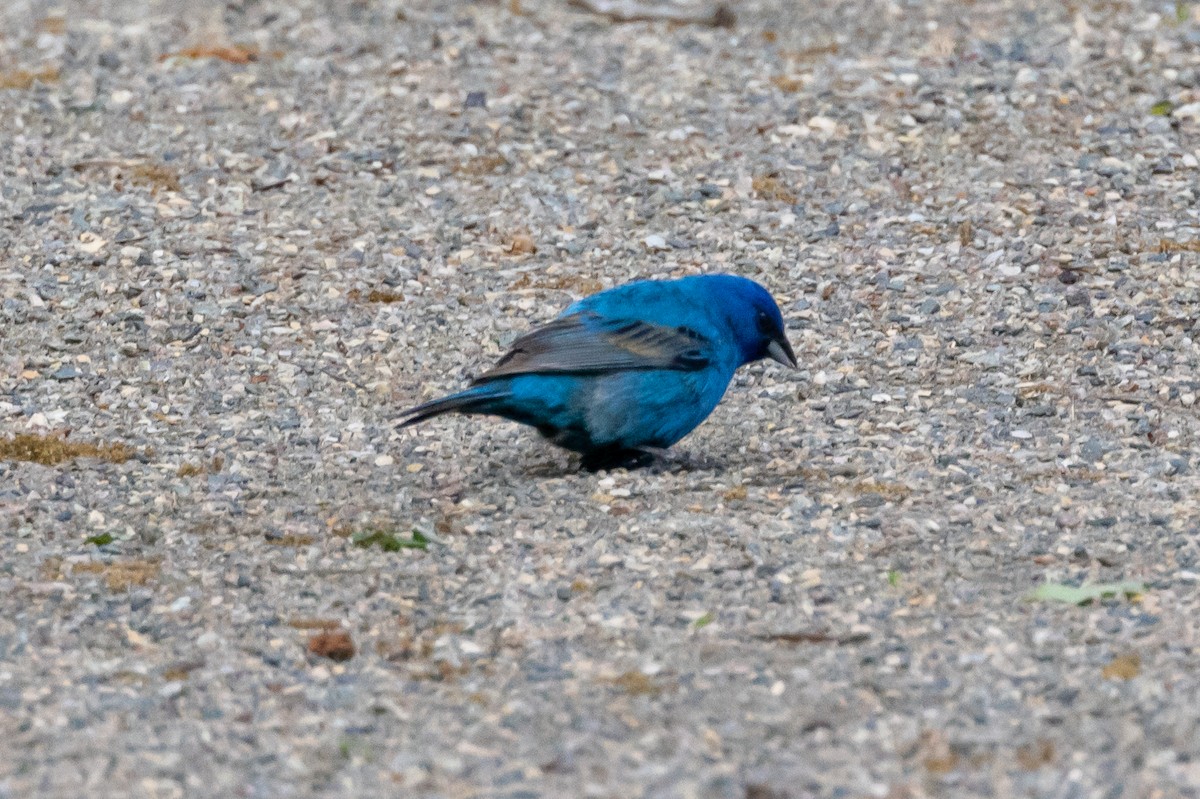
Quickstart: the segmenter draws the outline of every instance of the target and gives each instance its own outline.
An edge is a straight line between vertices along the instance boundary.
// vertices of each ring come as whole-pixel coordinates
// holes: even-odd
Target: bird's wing
[[[558,319],[519,338],[494,367],[476,378],[476,383],[512,375],[546,373],[595,373],[628,370],[664,369],[688,371],[699,370],[709,365],[713,359],[713,344],[708,338],[686,327],[671,327],[630,319],[606,319],[594,313],[580,312]]]

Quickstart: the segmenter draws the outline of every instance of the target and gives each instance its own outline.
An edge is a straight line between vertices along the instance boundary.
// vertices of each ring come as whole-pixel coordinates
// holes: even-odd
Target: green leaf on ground
[[[387,552],[395,552],[404,549],[412,549],[427,550],[430,539],[418,530],[413,530],[410,538],[401,538],[392,533],[377,529],[366,529],[355,532],[350,539],[357,546],[364,548],[376,546]]]
[[[1124,581],[1115,583],[1100,583],[1075,586],[1058,583],[1044,583],[1028,595],[1028,599],[1035,601],[1043,601],[1060,602],[1078,605],[1084,605],[1104,599],[1116,597],[1133,599],[1145,593],[1147,586],[1139,581]]]
[[[109,533],[102,533],[85,538],[85,543],[92,544],[98,546],[103,546],[111,543],[115,540],[113,535]]]
[[[896,587],[899,585],[901,578],[901,574],[898,570],[892,569],[885,574],[888,582],[892,587]]]
[[[697,629],[702,628],[712,623],[715,619],[714,613],[706,612],[692,622],[692,626]]]
[[[1150,114],[1156,116],[1169,116],[1174,109],[1174,104],[1168,100],[1161,100],[1150,107]]]

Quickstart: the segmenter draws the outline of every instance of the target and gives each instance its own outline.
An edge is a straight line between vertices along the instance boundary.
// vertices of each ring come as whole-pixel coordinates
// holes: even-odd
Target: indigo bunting
[[[532,426],[553,443],[583,455],[583,468],[593,470],[617,465],[643,463],[650,454],[670,447],[699,425],[719,403],[735,371],[743,365],[768,357],[795,369],[797,365],[778,306],[766,289],[752,280],[734,275],[716,274],[661,281],[638,281],[589,296],[569,306],[557,319],[520,337],[494,367],[475,378],[466,390],[404,410],[401,428],[447,412],[494,415]]]

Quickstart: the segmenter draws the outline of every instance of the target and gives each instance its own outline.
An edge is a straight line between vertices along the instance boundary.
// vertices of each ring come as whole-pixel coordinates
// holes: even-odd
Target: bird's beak
[[[767,352],[770,358],[784,365],[794,369],[798,365],[793,351],[789,343],[786,338],[781,336],[779,339],[773,340],[767,345]]]

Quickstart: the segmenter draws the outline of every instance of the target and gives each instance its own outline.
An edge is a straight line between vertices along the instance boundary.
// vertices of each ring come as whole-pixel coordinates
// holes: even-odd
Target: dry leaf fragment
[[[123,463],[136,455],[136,451],[123,444],[95,444],[83,442],[68,442],[65,437],[50,435],[26,434],[19,434],[10,438],[0,440],[0,460],[26,461],[48,466],[56,465],[65,461],[83,457],[96,458],[114,463]]]
[[[723,492],[722,496],[725,501],[743,500],[747,498],[748,492],[745,485],[740,485],[731,488]]]
[[[782,91],[790,93],[798,92],[804,88],[804,81],[800,78],[784,75],[778,75],[771,78],[771,82]]]
[[[1131,680],[1140,674],[1141,663],[1140,658],[1136,653],[1126,653],[1115,657],[1106,665],[1102,669],[1102,675],[1104,679],[1113,680],[1117,679],[1124,680]]]
[[[267,536],[265,539],[267,543],[275,546],[286,547],[301,547],[311,545],[315,540],[314,536],[303,534],[285,534],[277,536]]]
[[[186,680],[192,671],[196,670],[204,665],[204,661],[199,659],[178,661],[167,667],[162,673],[163,679],[170,682],[178,682]]]
[[[160,563],[155,560],[131,560],[112,562],[106,571],[105,578],[107,587],[114,592],[127,590],[132,587],[144,585],[157,575],[160,569]]]
[[[471,175],[484,175],[496,173],[509,164],[501,154],[485,154],[476,156],[460,163],[455,167],[455,171],[460,174]]]
[[[334,619],[312,618],[295,618],[287,621],[286,624],[294,629],[303,630],[321,630],[326,631],[339,629],[341,625],[339,621]]]
[[[336,662],[343,662],[352,658],[357,653],[350,634],[346,630],[339,629],[337,630],[327,630],[316,634],[310,637],[308,643],[308,651],[313,654],[330,659]]]
[[[836,55],[839,51],[839,46],[836,42],[827,44],[815,46],[798,50],[786,50],[779,53],[784,57],[797,62],[810,60],[823,55]]]
[[[612,684],[622,689],[627,693],[633,695],[656,695],[662,692],[663,688],[651,677],[640,671],[630,670],[611,680]]]
[[[505,251],[510,254],[515,256],[532,254],[537,252],[537,246],[532,237],[526,232],[518,232],[509,237],[504,246]]]
[[[214,456],[208,464],[204,464],[184,463],[179,466],[176,473],[177,477],[184,478],[194,476],[220,472],[224,464],[224,458],[220,456]]]
[[[213,58],[235,64],[246,64],[260,59],[260,52],[258,47],[238,45],[226,46],[204,45],[198,45],[160,56],[160,62],[173,57],[187,59],[198,59]]]
[[[132,587],[144,585],[157,575],[160,569],[160,561],[151,559],[134,559],[129,560],[105,562],[94,561],[72,564],[71,573],[90,573],[103,575],[108,589],[115,592],[127,590]]]
[[[1158,253],[1185,252],[1200,252],[1200,239],[1196,239],[1183,241],[1178,241],[1166,239],[1161,239],[1158,248]]]
[[[531,289],[544,290],[562,290],[585,295],[589,295],[603,290],[603,284],[598,280],[591,278],[562,275],[549,276],[536,280],[528,272],[522,274],[508,287],[514,291]]]
[[[171,169],[161,164],[153,163],[140,163],[130,167],[128,177],[130,183],[150,187],[152,195],[161,189],[177,192],[183,190],[178,175]]]
[[[48,83],[55,83],[59,81],[60,73],[57,68],[48,66],[33,70],[18,69],[6,72],[0,72],[0,89],[26,90],[32,87],[35,82]]]
[[[752,178],[752,188],[761,199],[781,201],[789,204],[796,204],[797,196],[781,183],[775,175],[761,175]]]
[[[368,302],[388,304],[402,302],[405,300],[405,296],[401,293],[385,290],[375,289],[368,292],[367,299]]]
[[[1030,771],[1036,770],[1052,763],[1055,758],[1055,748],[1051,740],[1041,739],[1035,742],[1019,747],[1016,752],[1016,758],[1021,767]]]
[[[794,644],[807,643],[832,643],[838,645],[844,645],[860,643],[870,639],[869,634],[864,632],[850,633],[842,635],[835,635],[825,630],[783,632],[759,636],[761,640]]]
[[[948,738],[942,733],[935,730],[926,730],[921,733],[918,749],[924,766],[931,774],[943,775],[955,770],[961,765],[961,759],[958,753],[954,751]]]

